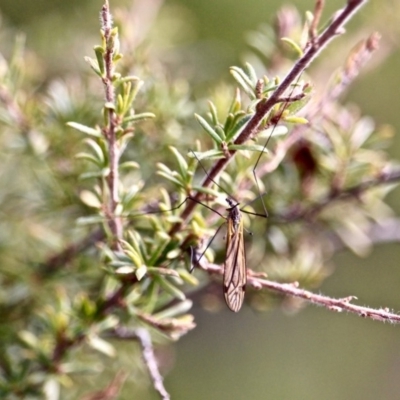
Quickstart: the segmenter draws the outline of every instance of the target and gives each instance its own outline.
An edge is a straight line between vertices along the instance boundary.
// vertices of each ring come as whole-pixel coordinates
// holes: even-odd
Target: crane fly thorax
[[[240,203],[234,203],[231,199],[227,198],[226,200],[230,206],[227,210],[229,213],[229,218],[232,222],[233,229],[236,231],[240,228],[239,227],[241,220],[241,213],[238,207]]]

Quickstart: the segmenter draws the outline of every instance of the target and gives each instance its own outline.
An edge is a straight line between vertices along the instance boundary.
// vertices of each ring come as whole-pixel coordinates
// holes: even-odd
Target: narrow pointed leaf
[[[85,133],[89,135],[97,137],[101,137],[102,136],[100,131],[99,129],[95,129],[79,123],[73,122],[67,122],[67,126],[69,126],[83,133]]]
[[[195,114],[195,117],[202,127],[210,136],[216,143],[221,144],[223,140],[221,138],[217,133],[209,124],[204,118],[197,114]]]

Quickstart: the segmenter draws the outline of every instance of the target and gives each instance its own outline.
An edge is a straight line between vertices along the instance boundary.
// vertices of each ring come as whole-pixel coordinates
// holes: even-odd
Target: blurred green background
[[[237,315],[224,309],[214,315],[194,306],[197,328],[171,347],[160,349],[160,359],[165,360],[166,385],[173,399],[217,399],[221,400],[262,399],[351,399],[355,400],[400,399],[400,333],[398,327],[310,306],[292,315],[280,309],[257,315],[246,307]],[[228,67],[240,63],[246,51],[245,34],[271,19],[283,2],[268,0],[220,0],[216,1],[194,0],[166,0],[161,11],[172,24],[181,18],[185,22],[184,27],[190,27],[182,41],[191,64],[196,66],[192,82],[206,95],[214,82],[229,79]],[[92,54],[92,46],[98,42],[99,21],[98,14],[103,0],[0,0],[2,24],[15,33],[21,31],[27,33],[27,47],[39,54],[43,61],[43,72],[49,79],[88,70],[82,57]],[[371,115],[378,124],[385,123],[392,125],[396,132],[400,132],[400,105],[399,77],[400,53],[397,48],[400,36],[400,9],[395,0],[376,0],[369,2],[349,25],[349,31],[361,28],[365,35],[377,30],[383,35],[380,51],[354,83],[344,101],[358,104],[364,114]],[[319,290],[333,297],[358,296],[358,304],[400,310],[400,248],[398,244],[386,244],[375,248],[366,258],[359,258],[346,252],[335,256],[336,269]],[[143,380],[143,374],[128,379],[120,399],[156,399],[157,397]],[[322,62],[340,65],[352,44],[345,38],[338,38]],[[8,55],[12,47],[12,36],[1,37],[0,51]],[[390,151],[393,158],[400,159],[400,141],[397,136]],[[399,213],[398,201],[400,194],[398,189],[390,195],[390,205]],[[314,6],[312,1],[290,1],[303,11]],[[130,5],[128,1],[110,0],[112,10]],[[327,1],[327,11],[332,10],[345,1]],[[175,49],[164,48],[162,37],[157,46],[166,54]],[[123,348],[128,355],[134,345],[125,344]]]

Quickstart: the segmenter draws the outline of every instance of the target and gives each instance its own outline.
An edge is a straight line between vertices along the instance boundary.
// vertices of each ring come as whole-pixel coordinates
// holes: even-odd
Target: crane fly
[[[194,201],[213,211],[226,219],[227,224],[226,245],[226,251],[223,272],[223,291],[225,300],[228,307],[232,312],[237,312],[241,309],[244,299],[247,276],[244,238],[243,233],[244,229],[241,211],[238,203],[229,198],[225,198],[230,208],[227,208],[228,215],[225,217],[217,211],[195,199],[188,197],[187,200],[189,199]],[[197,262],[201,259],[223,225],[221,225],[211,239],[206,248],[197,260]],[[252,214],[265,216],[261,214],[251,213]],[[194,266],[190,269],[193,270]]]
[[[245,249],[243,233],[243,222],[238,203],[234,203],[230,198],[225,199],[229,203],[227,222],[226,252],[223,276],[223,288],[225,300],[228,307],[234,312],[238,312],[242,306],[244,299],[245,290],[247,279],[246,261],[245,254]]]
[[[225,301],[229,309],[234,312],[238,312],[241,308],[243,304],[247,279],[247,275],[244,237],[243,233],[244,229],[241,211],[239,207],[239,203],[228,197],[225,199],[229,207],[225,210],[229,213],[226,217],[217,211],[205,204],[189,196],[187,200],[189,199],[211,210],[226,219],[227,224],[226,243],[226,249],[223,273],[223,290]],[[201,259],[221,228],[222,224],[217,230],[203,252],[200,256],[197,261]],[[208,177],[208,174],[205,168],[192,150],[193,154]],[[249,212],[246,213],[265,217],[265,215]],[[227,193],[217,182],[213,181],[220,189]]]

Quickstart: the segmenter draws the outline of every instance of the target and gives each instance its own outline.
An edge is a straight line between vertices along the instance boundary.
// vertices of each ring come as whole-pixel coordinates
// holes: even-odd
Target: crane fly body
[[[238,203],[234,203],[231,199],[227,198],[226,200],[229,204],[227,222],[226,252],[223,277],[224,286],[223,287],[225,300],[227,305],[232,311],[237,312],[239,311],[243,303],[247,278],[245,252],[243,232],[243,222]]]

